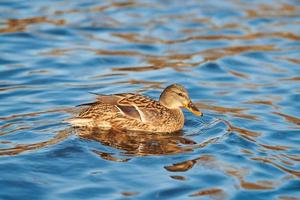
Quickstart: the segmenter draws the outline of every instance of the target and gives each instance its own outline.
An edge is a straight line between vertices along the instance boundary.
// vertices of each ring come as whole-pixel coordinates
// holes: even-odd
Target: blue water
[[[277,1],[198,1],[194,0],[186,1],[103,1],[81,0],[76,1],[0,0],[0,199],[188,199],[265,199],[296,200],[300,198],[300,30],[300,2],[295,0]],[[88,92],[104,93],[137,92],[156,98],[164,88],[175,82],[185,85],[192,99],[204,114],[201,119],[185,111],[186,124],[181,132],[169,135],[104,132],[93,129],[75,129],[62,121],[73,115],[72,110],[76,105],[93,101],[95,97]]]

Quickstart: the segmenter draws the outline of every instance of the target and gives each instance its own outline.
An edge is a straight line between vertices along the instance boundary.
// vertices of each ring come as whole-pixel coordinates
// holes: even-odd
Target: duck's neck
[[[160,98],[159,101],[160,104],[167,108],[171,108],[170,109],[172,108],[170,107],[165,99]]]
[[[160,95],[159,102],[159,103],[169,109],[180,109],[179,107],[169,102],[173,102],[173,96],[169,96],[165,94],[167,93],[165,91]]]

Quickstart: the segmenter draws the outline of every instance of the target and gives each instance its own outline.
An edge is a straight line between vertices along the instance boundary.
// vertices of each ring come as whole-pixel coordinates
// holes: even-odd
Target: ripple
[[[167,198],[178,199],[196,198],[217,199],[299,199],[300,156],[299,151],[299,63],[299,34],[300,4],[295,1],[223,1],[217,0],[200,2],[193,0],[183,3],[179,0],[169,1],[88,1],[58,2],[43,1],[37,2],[0,1],[0,43],[0,80],[0,168],[2,176],[0,199],[26,198],[31,199],[93,199],[97,198],[114,199],[134,198],[141,199]],[[62,121],[76,112],[74,106],[94,100],[92,93],[106,94],[128,92],[135,92],[157,98],[164,87],[175,82],[185,86],[199,109],[204,113],[204,117],[198,118],[184,111],[186,121],[183,131],[167,135],[71,128]]]

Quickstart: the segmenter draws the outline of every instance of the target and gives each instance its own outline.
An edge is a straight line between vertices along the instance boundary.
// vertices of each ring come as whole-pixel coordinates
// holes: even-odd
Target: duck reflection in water
[[[186,152],[193,150],[189,146],[197,143],[182,136],[182,132],[171,133],[169,134],[155,133],[132,131],[106,130],[101,129],[93,127],[78,127],[74,129],[74,130],[77,135],[84,139],[93,140],[99,142],[104,145],[107,146],[122,150],[124,155],[144,156],[149,155],[161,155],[174,154]],[[103,156],[103,153],[98,151],[94,151],[102,156]]]

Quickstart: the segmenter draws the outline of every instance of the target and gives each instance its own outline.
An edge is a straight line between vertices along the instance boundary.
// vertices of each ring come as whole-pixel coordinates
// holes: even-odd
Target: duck
[[[140,94],[130,93],[122,93],[105,95],[101,94],[96,94],[96,102],[82,104],[77,106],[82,108],[77,116],[70,118],[64,121],[75,127],[94,127],[107,130],[114,129],[114,130],[135,131],[163,133],[170,133],[179,131],[183,129],[185,120],[182,108],[185,108],[197,116],[203,116],[203,114],[190,99],[188,91],[181,84],[172,84],[165,88],[160,95],[159,100],[150,99],[152,98]]]

